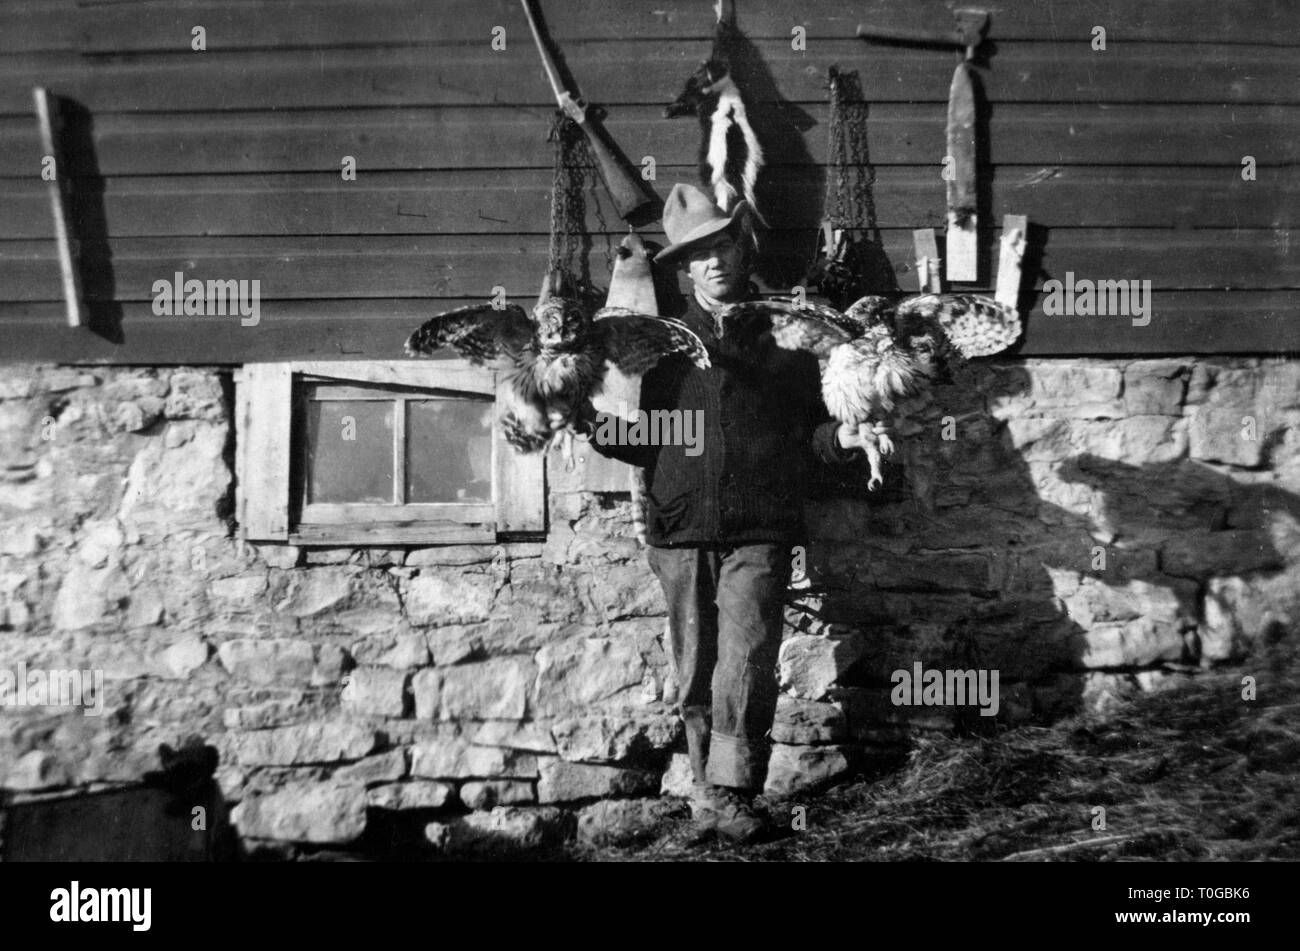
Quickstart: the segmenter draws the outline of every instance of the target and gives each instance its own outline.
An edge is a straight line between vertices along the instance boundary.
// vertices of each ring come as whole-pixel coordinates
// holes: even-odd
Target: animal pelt
[[[683,92],[663,110],[666,118],[688,115],[697,115],[701,125],[701,140],[699,152],[699,172],[702,183],[713,193],[715,202],[725,211],[730,212],[741,198],[745,199],[759,221],[765,223],[756,195],[759,174],[764,164],[763,148],[750,120],[743,84],[735,73],[729,51],[735,44],[737,35],[734,25],[726,19],[720,19],[718,25],[711,55],[687,80]]]

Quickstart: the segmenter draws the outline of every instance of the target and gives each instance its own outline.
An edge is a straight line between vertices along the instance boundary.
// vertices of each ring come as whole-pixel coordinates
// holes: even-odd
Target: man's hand
[[[574,427],[578,433],[590,434],[594,430],[598,415],[597,411],[588,397],[579,405],[573,420]],[[552,414],[551,424],[553,428],[557,428],[555,414]],[[560,425],[564,425],[561,420]]]
[[[859,428],[855,425],[842,422],[837,430],[837,440],[840,447],[847,450],[854,449],[860,449],[864,451],[868,448],[868,440],[875,441],[870,436],[866,441],[859,435]]]

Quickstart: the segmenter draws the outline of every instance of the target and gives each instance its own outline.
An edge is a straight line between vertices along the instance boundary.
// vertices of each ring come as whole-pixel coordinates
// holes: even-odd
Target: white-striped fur
[[[707,155],[715,201],[723,211],[730,212],[740,197],[735,188],[726,178],[728,133],[732,125],[740,129],[746,146],[746,152],[742,175],[744,197],[760,221],[764,221],[758,209],[754,191],[763,161],[762,149],[748,119],[746,109],[737,86],[728,74],[711,87],[710,91],[718,94],[718,99],[710,120],[710,134]]]

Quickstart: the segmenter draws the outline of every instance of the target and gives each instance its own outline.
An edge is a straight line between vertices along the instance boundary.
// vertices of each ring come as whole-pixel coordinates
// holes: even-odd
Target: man
[[[768,346],[750,353],[715,335],[712,314],[726,304],[751,298],[747,205],[742,201],[731,215],[724,214],[701,188],[677,184],[666,201],[663,224],[671,244],[655,257],[655,266],[681,264],[688,272],[694,290],[682,320],[704,341],[713,365],[703,371],[679,355],[662,361],[642,379],[641,410],[700,411],[704,435],[692,446],[632,446],[591,443],[598,452],[646,469],[649,562],[664,591],[668,606],[670,642],[680,684],[680,703],[695,784],[691,810],[699,828],[748,842],[762,834],[766,825],[753,808],[752,798],[763,786],[778,689],[775,674],[792,553],[803,532],[803,494],[809,455],[829,465],[852,461],[862,450],[855,429],[831,421],[820,399],[818,367],[812,355]],[[592,427],[597,413],[588,405],[584,422]]]

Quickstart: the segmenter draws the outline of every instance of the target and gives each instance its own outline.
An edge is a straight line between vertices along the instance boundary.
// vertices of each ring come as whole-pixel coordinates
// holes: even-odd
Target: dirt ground
[[[917,740],[909,752],[876,763],[873,772],[822,793],[767,805],[781,831],[772,841],[746,847],[729,846],[712,838],[696,843],[688,820],[674,820],[634,840],[598,846],[571,846],[564,857],[584,861],[904,861],[927,860],[1026,861],[1191,861],[1300,859],[1300,655],[1295,645],[1276,644],[1253,663],[1200,675],[1187,687],[1143,695],[1105,718],[1077,717],[1045,727],[1021,727],[986,736]],[[1245,677],[1255,678],[1255,700],[1243,699]],[[799,806],[806,808],[806,829],[798,830]]]

